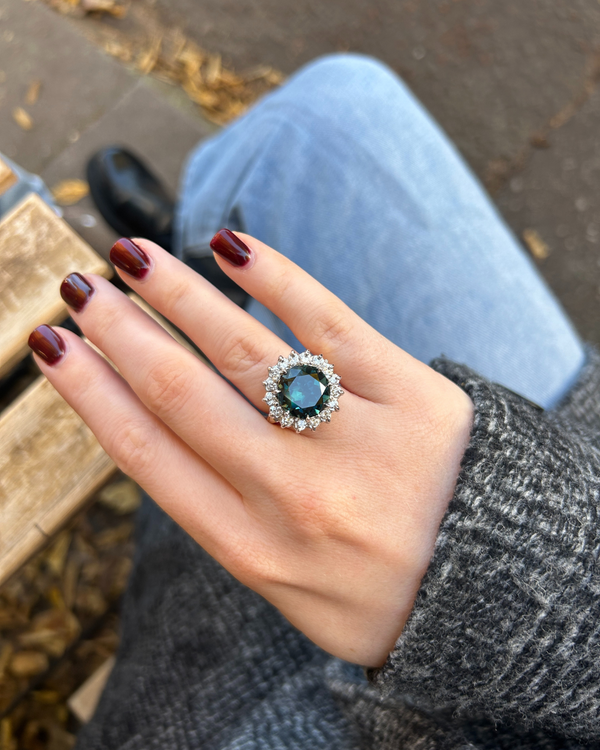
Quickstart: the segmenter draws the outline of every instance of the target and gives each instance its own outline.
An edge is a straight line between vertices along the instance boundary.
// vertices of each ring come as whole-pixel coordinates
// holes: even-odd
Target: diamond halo
[[[339,411],[338,398],[345,393],[339,384],[341,379],[334,371],[334,367],[321,355],[314,355],[308,350],[301,353],[292,350],[288,357],[280,356],[276,365],[268,368],[269,376],[264,382],[266,394],[263,400],[269,407],[268,421],[274,424],[279,424],[283,428],[294,428],[298,434],[306,429],[314,431],[321,422],[329,422],[334,411]],[[301,379],[305,386],[299,385]],[[306,384],[309,386],[306,394]]]

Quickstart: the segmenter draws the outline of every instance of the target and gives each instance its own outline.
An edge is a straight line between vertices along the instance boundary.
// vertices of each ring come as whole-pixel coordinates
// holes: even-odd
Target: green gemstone
[[[279,384],[281,391],[276,395],[282,408],[287,411],[293,416],[303,418],[316,416],[325,409],[330,397],[330,389],[327,378],[321,371],[314,367],[305,365],[290,368],[280,379]]]

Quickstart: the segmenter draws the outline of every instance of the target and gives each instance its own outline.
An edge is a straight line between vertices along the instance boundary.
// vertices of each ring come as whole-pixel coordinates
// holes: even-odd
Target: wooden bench
[[[44,545],[110,476],[116,468],[87,426],[58,394],[44,377],[40,377],[0,414],[0,585],[30,557]],[[36,195],[30,195],[0,221],[0,374],[5,374],[29,353],[27,339],[33,328],[42,323],[58,323],[69,314],[59,294],[60,281],[70,272],[97,273],[109,278],[112,272],[108,264]],[[129,295],[184,346],[198,354],[172,327],[136,295]]]
[[[90,430],[41,375],[19,398],[0,415],[0,584],[8,577],[52,536],[74,512],[115,471],[115,466],[99,445]],[[73,270],[110,276],[111,268],[35,194],[26,198],[0,221],[0,374],[5,374],[28,353],[27,339],[31,330],[42,323],[58,323],[69,314],[59,294],[60,281]]]

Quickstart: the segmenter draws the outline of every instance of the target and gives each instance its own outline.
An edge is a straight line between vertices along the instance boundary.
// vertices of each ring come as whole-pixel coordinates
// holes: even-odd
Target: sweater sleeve
[[[600,356],[590,351],[587,368],[565,402],[555,412],[543,412],[515,394],[480,377],[467,368],[439,359],[431,365],[466,391],[475,404],[474,427],[453,498],[441,525],[432,560],[420,587],[411,616],[384,667],[369,672],[369,678],[387,696],[402,694],[424,710],[450,710],[456,717],[483,716],[491,721],[547,731],[580,740],[597,739],[600,734],[600,455],[597,437],[600,430]]]

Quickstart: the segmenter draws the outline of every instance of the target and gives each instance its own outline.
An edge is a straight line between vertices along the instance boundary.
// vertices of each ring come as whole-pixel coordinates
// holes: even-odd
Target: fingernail
[[[150,258],[145,251],[131,240],[126,238],[121,238],[112,247],[110,253],[110,260],[115,266],[137,279],[141,279],[145,277],[149,271],[151,266],[151,262]]]
[[[28,344],[30,348],[50,365],[54,365],[65,354],[66,348],[65,343],[60,335],[47,325],[40,325],[29,335]]]
[[[210,246],[213,251],[236,267],[242,267],[247,265],[252,257],[252,252],[248,246],[232,232],[227,229],[222,229],[211,239]]]
[[[65,303],[74,310],[78,312],[82,311],[89,301],[95,290],[93,286],[88,282],[84,276],[78,273],[71,273],[63,281],[60,288],[60,294]]]

